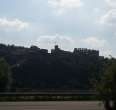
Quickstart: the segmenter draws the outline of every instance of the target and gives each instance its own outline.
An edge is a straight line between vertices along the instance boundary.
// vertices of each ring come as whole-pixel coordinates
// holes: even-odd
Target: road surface
[[[93,102],[88,101],[90,102],[85,101],[81,102],[82,101],[73,102],[75,101],[66,101],[62,102],[61,100],[61,102],[49,101],[47,102],[0,102],[0,110],[104,110],[103,107],[102,103],[101,102],[91,101]]]

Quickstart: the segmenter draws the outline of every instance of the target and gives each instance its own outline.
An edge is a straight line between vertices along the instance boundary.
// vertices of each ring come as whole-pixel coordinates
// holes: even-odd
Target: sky
[[[41,48],[44,48],[49,50],[54,47],[54,45],[58,44],[60,48],[69,51],[73,51],[74,48],[85,48],[96,49],[100,51],[100,55],[107,56],[111,55],[116,58],[116,45],[115,47],[116,41],[116,0],[0,0],[0,43],[11,44],[28,47],[32,45],[35,45]]]

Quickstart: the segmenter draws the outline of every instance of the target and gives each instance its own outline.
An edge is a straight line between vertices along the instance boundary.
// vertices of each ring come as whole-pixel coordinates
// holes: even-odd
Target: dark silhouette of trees
[[[98,83],[98,87],[97,89],[100,94],[100,96],[104,102],[104,106],[106,110],[116,110],[116,59],[112,58],[109,60],[109,64],[108,62],[107,65],[105,69],[105,71],[103,77],[102,77],[100,82]]]
[[[99,77],[104,66],[103,61],[104,63],[104,58],[100,56],[99,57],[99,52],[95,50],[85,49],[74,49],[74,52],[70,52],[62,50],[56,46],[55,45],[55,49],[52,49],[51,53],[48,53],[48,50],[44,49],[41,49],[36,46],[32,46],[29,48],[11,45],[8,45],[0,44],[0,57],[4,57],[11,66],[12,68],[12,80],[13,78],[12,86],[12,90],[17,90],[26,88],[31,90],[46,89],[92,89],[91,80],[97,77]]]
[[[8,91],[6,90],[10,89],[11,79],[11,72],[9,64],[8,64],[4,58],[0,58],[0,90],[4,91]]]

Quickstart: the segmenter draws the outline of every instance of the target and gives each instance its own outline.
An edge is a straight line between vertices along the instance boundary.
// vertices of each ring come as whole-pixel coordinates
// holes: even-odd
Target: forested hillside
[[[104,57],[99,56],[99,51],[87,49],[80,49],[82,48],[77,49],[75,48],[73,52],[70,52],[62,50],[56,45],[54,49],[49,54],[47,49],[41,49],[35,46],[31,46],[30,48],[20,47],[21,46],[8,45],[0,44],[0,57],[6,59],[6,60],[9,64],[11,69],[11,73],[12,82],[10,89],[15,91],[16,90],[25,90],[23,89],[33,90],[46,89],[44,90],[51,89],[76,89],[80,90],[84,89],[92,89],[92,81],[98,79],[99,79],[101,73],[102,73],[105,62],[107,62],[107,59],[102,58]]]

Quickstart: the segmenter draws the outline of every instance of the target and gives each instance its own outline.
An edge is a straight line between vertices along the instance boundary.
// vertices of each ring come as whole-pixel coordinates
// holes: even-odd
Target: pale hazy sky
[[[74,47],[79,48],[87,48],[96,49],[100,50],[100,54],[105,56],[112,55],[116,57],[116,45],[115,47],[116,41],[116,0],[0,0],[0,43],[11,44],[20,45],[25,46],[36,45],[41,48],[45,48],[49,49],[53,48],[54,44],[59,44],[59,46],[63,49],[72,51]]]

